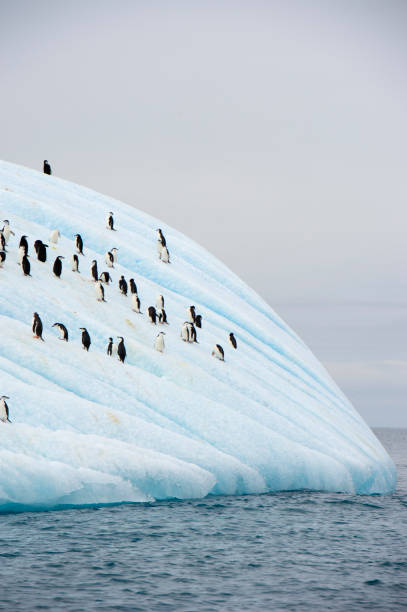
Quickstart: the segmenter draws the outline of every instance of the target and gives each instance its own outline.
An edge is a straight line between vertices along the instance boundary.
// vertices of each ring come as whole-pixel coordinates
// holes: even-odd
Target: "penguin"
[[[122,294],[126,296],[127,296],[128,286],[126,281],[123,275],[122,275],[119,281],[119,288]]]
[[[44,160],[43,165],[43,170],[44,174],[50,175],[52,174],[51,167],[48,161],[46,160]]]
[[[27,255],[28,252],[28,244],[27,237],[26,235],[22,235],[20,239],[19,246],[20,250],[22,247]]]
[[[0,421],[4,423],[8,422],[11,423],[10,419],[9,418],[9,409],[7,404],[5,400],[10,399],[8,396],[2,395],[0,398]]]
[[[154,346],[155,350],[161,352],[161,353],[164,352],[165,345],[164,338],[165,332],[159,332],[155,340]]]
[[[40,240],[40,244],[38,246],[37,255],[37,259],[42,262],[46,262],[47,258],[47,253],[46,249],[48,248],[48,245],[43,243]]]
[[[133,278],[132,277],[129,281],[129,283],[131,294],[136,294],[138,293],[137,288],[137,286]]]
[[[94,281],[97,282],[98,280],[98,272],[97,261],[95,260],[92,261],[91,271],[91,275]]]
[[[38,313],[34,312],[33,314],[32,329],[34,336],[35,339],[40,339],[43,341],[45,340],[42,338],[43,326],[41,319]]]
[[[68,331],[65,325],[57,322],[52,325],[52,327],[56,327],[59,329],[60,333],[61,334],[59,339],[64,341],[68,342]]]
[[[109,282],[112,282],[112,279],[109,273],[110,272],[105,271],[101,273],[100,278],[99,280],[104,283],[107,284],[109,284]]]
[[[195,307],[193,305],[188,308],[187,309],[187,316],[189,321],[193,323],[195,323],[196,316]]]
[[[55,229],[51,231],[49,241],[51,242],[49,243],[57,244],[59,239],[61,235],[59,230],[57,229]]]
[[[157,310],[158,319],[160,324],[168,324],[166,312],[163,307],[162,309]]]
[[[2,234],[3,234],[5,240],[5,244],[7,245],[9,241],[10,235],[15,235],[15,233],[11,230],[9,222],[9,220],[5,219],[4,221],[3,219],[4,226],[2,230]]]
[[[53,271],[54,275],[58,278],[60,278],[62,273],[62,263],[61,259],[62,259],[65,257],[60,255],[61,256],[57,256],[54,262],[53,267]]]
[[[119,337],[118,335],[118,339],[121,341],[118,343],[117,350],[118,358],[120,362],[124,363],[124,362],[126,358],[126,349],[124,343],[123,337]]]
[[[194,323],[196,327],[201,328],[202,328],[202,316],[200,315],[196,315],[195,317],[195,321]]]
[[[78,272],[79,274],[79,259],[77,255],[78,254],[73,254],[72,257],[72,271],[74,272]]]
[[[105,298],[104,297],[104,289],[103,285],[101,281],[97,281],[95,285],[95,292],[97,299],[97,301],[102,302],[106,302]]]
[[[162,309],[164,309],[164,298],[162,295],[158,295],[157,298],[156,302],[156,306],[157,310]]]
[[[132,310],[135,312],[140,313],[140,300],[137,294],[135,293],[136,294],[132,294]]]
[[[186,342],[190,343],[194,342],[194,336],[196,340],[196,334],[197,333],[193,334],[193,324],[192,324],[188,321],[187,321],[183,323],[181,330],[181,337],[184,342]]]
[[[160,258],[163,263],[170,263],[170,257],[169,252],[166,246],[165,245],[162,249]]]
[[[30,271],[31,267],[28,257],[29,259],[29,255],[24,255],[21,261],[22,273],[23,271],[24,276],[31,276]]]
[[[109,340],[107,348],[107,354],[108,356],[112,356],[113,350],[113,338],[109,337],[108,341]]]
[[[0,268],[4,267],[3,266],[3,264],[6,259],[6,252],[4,250],[0,250]]]
[[[156,324],[157,315],[156,310],[153,306],[149,306],[148,309],[148,315],[152,324]]]
[[[216,344],[212,352],[212,356],[214,356],[218,359],[222,361],[224,361],[224,351],[220,344]]]
[[[114,257],[111,251],[107,251],[105,255],[105,261],[108,267],[113,268],[114,268]]]
[[[82,238],[80,234],[77,234],[73,237],[75,237],[75,245],[77,250],[79,254],[84,255],[83,250],[83,242]]]
[[[230,333],[229,336],[229,341],[231,345],[232,345],[234,349],[237,349],[237,342],[235,337],[233,333]]]
[[[82,346],[84,350],[89,351],[89,348],[91,344],[91,340],[88,331],[87,332],[86,328],[80,328],[78,329],[82,330]]]
[[[106,218],[106,225],[107,229],[114,231],[117,231],[114,229],[114,225],[113,212],[109,212]]]

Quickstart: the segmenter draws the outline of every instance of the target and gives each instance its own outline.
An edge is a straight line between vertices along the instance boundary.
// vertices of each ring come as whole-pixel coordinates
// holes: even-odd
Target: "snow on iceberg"
[[[8,395],[12,424],[0,424],[0,507],[53,507],[65,504],[87,504],[147,501],[170,498],[197,498],[212,494],[239,494],[302,489],[370,494],[392,492],[396,482],[395,466],[379,442],[304,343],[262,299],[216,258],[180,233],[135,208],[63,180],[5,162],[0,162],[0,219],[8,219],[15,236],[10,237],[6,261],[0,271],[0,394]],[[113,283],[105,288],[106,303],[97,301],[90,273],[91,260],[97,259],[100,272],[106,269],[104,253],[117,246],[119,261],[111,271]],[[152,348],[159,327],[148,322],[147,307],[155,304],[158,293],[164,295],[169,325],[165,327],[166,348],[163,355]],[[189,306],[193,304],[204,319],[196,344],[183,343],[179,334]],[[132,311],[130,298],[119,293],[118,282],[121,275],[136,280],[143,315]],[[18,263],[18,247],[21,234],[29,236],[32,277],[24,277]],[[125,364],[105,354],[108,337],[124,336],[128,358]],[[50,244],[46,263],[37,261],[32,245],[37,238],[47,243],[53,229],[62,232],[58,244]],[[162,227],[171,255],[171,265],[158,260],[155,229]],[[77,232],[84,238],[84,256],[80,256],[80,275],[72,271],[70,264]],[[31,328],[32,312],[37,310],[44,324],[44,343],[33,339]],[[63,322],[69,330],[69,343],[60,342],[54,323]],[[89,353],[82,350],[80,326],[88,329],[92,342]],[[64,255],[62,276],[59,280],[51,272],[56,255]],[[225,363],[214,359],[210,353],[217,342],[225,348]],[[107,230],[104,219],[109,211],[114,211],[116,231]],[[239,344],[236,352],[228,343],[228,333],[234,333]]]

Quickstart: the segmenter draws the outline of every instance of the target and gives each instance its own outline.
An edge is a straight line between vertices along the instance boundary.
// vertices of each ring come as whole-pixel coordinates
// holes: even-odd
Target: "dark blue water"
[[[407,610],[407,430],[377,430],[377,434],[396,462],[399,472],[399,485],[395,495],[374,497],[315,493],[282,493],[257,496],[221,497],[195,501],[80,509],[37,513],[7,514],[1,516],[0,551],[0,610],[124,610],[128,611],[293,610]]]

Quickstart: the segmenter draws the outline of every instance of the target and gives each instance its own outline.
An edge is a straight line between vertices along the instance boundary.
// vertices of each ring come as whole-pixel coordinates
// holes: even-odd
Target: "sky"
[[[95,0],[2,0],[0,7],[0,158],[41,170],[44,157],[50,161],[56,175],[120,199],[164,220],[205,246],[255,289],[302,337],[371,426],[407,426],[407,317],[406,254],[407,202],[406,165],[407,121],[407,2],[400,0],[179,1]]]

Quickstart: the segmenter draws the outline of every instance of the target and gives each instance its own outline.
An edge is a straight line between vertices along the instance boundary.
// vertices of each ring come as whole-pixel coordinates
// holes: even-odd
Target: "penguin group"
[[[181,338],[185,343],[198,344],[197,329],[202,329],[202,315],[196,313],[196,307],[192,305],[186,309],[187,319],[181,326]],[[105,286],[112,282],[110,271],[103,271],[99,276],[97,259],[91,262],[90,274],[94,284],[97,302],[105,302]],[[122,295],[127,297],[129,289],[131,298],[131,309],[141,315],[141,304],[136,283],[133,277],[127,282],[122,274],[117,284]],[[148,318],[152,325],[168,325],[164,296],[157,295],[156,306],[148,306],[147,311]],[[31,276],[31,269],[28,239],[28,235],[22,235],[19,244],[17,258],[24,276]],[[7,258],[7,246],[11,236],[15,235],[10,226],[9,220],[5,219],[3,227],[0,231],[0,268],[2,268]],[[109,357],[115,354],[121,363],[125,362],[127,354],[123,336],[117,336],[118,344],[114,346],[113,337],[109,337],[106,353]],[[159,228],[157,232],[157,249],[159,260],[165,263],[170,263],[170,257],[164,232]],[[79,255],[84,255],[84,243],[81,235],[78,233],[73,236],[76,252],[72,256],[72,271],[79,274]],[[32,323],[33,337],[44,342],[43,333],[43,323],[39,314],[34,311]],[[49,245],[37,239],[33,244],[38,261],[46,264]],[[118,248],[114,247],[105,252],[105,262],[108,268],[113,268],[118,259],[117,254]],[[64,255],[57,255],[53,263],[52,270],[55,277],[61,279]],[[8,416],[7,396],[0,396],[0,420],[4,422],[10,422]],[[91,337],[86,327],[80,327],[82,347],[87,353],[91,345]],[[65,342],[69,341],[69,333],[67,328],[62,322],[56,322],[51,325],[59,331],[59,339]],[[154,349],[162,354],[165,349],[165,331],[160,331],[157,335],[154,342]],[[215,344],[211,355],[221,361],[225,361],[225,355],[223,347],[219,344]],[[61,237],[60,231],[56,228],[50,232],[49,244],[56,245]],[[113,212],[109,212],[106,218],[106,228],[111,231],[115,231]],[[236,351],[238,342],[231,331],[228,338],[230,344]],[[44,173],[51,176],[51,167],[45,159],[44,164]]]

